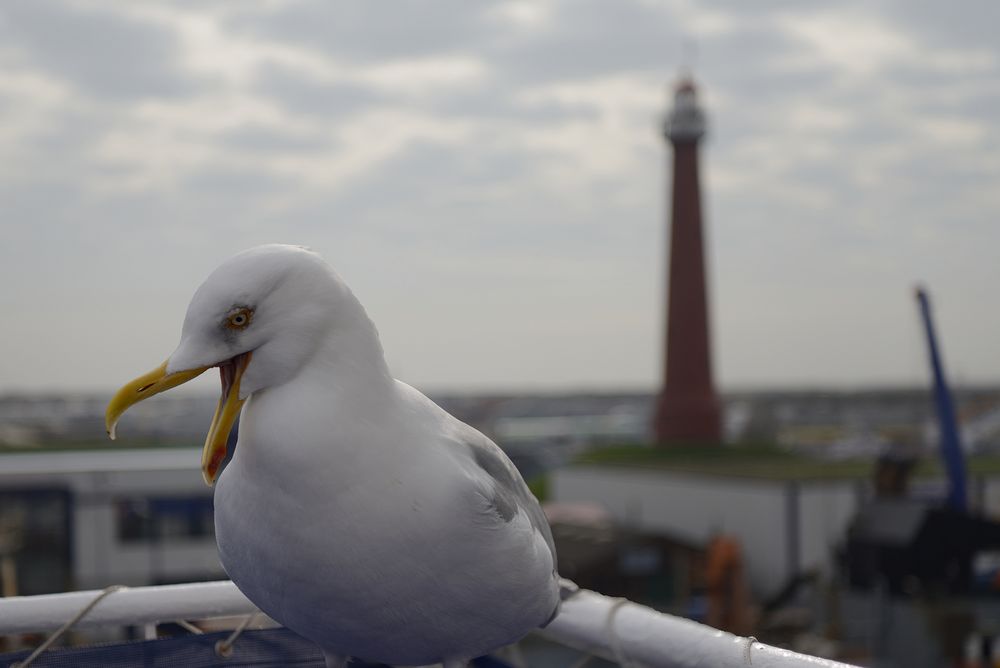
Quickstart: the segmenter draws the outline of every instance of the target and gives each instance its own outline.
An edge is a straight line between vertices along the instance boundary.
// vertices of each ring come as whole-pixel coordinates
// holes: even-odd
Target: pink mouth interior
[[[249,353],[244,353],[219,363],[220,376],[222,388],[222,396],[221,400],[224,404],[228,398],[236,379],[238,371],[245,369],[249,357]]]

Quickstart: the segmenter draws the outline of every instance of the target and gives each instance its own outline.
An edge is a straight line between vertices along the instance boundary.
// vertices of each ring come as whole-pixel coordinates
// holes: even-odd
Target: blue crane
[[[934,393],[940,433],[940,451],[949,482],[947,501],[948,506],[959,511],[967,511],[966,475],[964,458],[952,395],[946,379],[937,341],[929,299],[926,291],[922,288],[917,288],[916,293],[924,325],[933,375]]]

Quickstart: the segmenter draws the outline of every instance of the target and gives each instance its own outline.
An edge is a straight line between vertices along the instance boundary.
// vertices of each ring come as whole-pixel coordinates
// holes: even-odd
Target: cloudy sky
[[[398,376],[426,389],[653,387],[659,380],[664,245],[665,149],[657,129],[679,67],[693,65],[712,124],[704,155],[716,374],[722,388],[924,383],[927,375],[911,286],[920,279],[932,288],[950,372],[961,382],[1000,382],[1000,123],[1000,4],[983,2],[696,2],[692,0],[445,2],[109,2],[13,0],[0,8],[0,390],[108,389],[159,363],[174,347],[189,296],[212,268],[235,251],[272,240],[309,245],[323,254],[351,284],[381,330],[389,361]]]

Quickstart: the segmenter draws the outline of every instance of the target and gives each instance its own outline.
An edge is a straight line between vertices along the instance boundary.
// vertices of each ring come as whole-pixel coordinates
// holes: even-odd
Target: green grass
[[[539,502],[544,502],[548,500],[549,496],[549,479],[548,475],[543,474],[533,478],[527,482],[529,489]]]
[[[708,445],[702,446],[674,446],[658,448],[632,444],[606,447],[588,452],[577,460],[576,465],[610,467],[636,468],[718,476],[787,480],[795,479],[818,480],[867,479],[872,475],[874,459],[852,459],[836,461],[827,461],[804,457],[766,444],[755,444],[735,446]],[[1000,457],[972,457],[968,462],[968,472],[973,475],[1000,475]],[[943,476],[943,469],[936,458],[928,458],[918,463],[915,473],[917,477]]]

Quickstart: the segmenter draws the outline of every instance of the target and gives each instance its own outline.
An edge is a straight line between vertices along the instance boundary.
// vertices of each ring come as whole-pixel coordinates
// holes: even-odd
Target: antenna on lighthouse
[[[683,39],[680,48],[679,73],[682,79],[689,79],[693,78],[693,72],[697,64],[698,51],[697,42],[692,38],[688,37]]]

